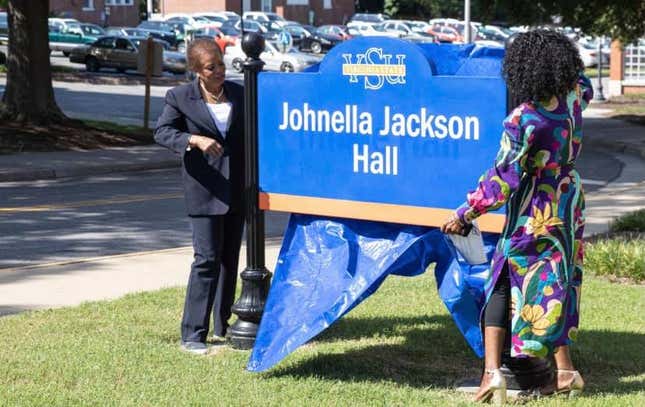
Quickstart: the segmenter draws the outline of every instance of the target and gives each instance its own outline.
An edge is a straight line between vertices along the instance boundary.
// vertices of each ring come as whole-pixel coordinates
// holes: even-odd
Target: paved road
[[[191,243],[189,223],[184,215],[184,208],[179,171],[174,169],[139,173],[119,174],[81,179],[68,179],[32,182],[0,183],[0,269],[4,268],[83,258],[187,246]],[[586,183],[586,191],[592,191],[619,175],[621,168],[620,162],[606,153],[588,150],[580,158],[578,167]],[[268,237],[282,236],[288,216],[281,213],[267,213],[266,226]]]
[[[74,179],[17,183],[0,183],[0,268],[99,256],[187,246],[191,244],[190,226],[185,214],[179,169]],[[267,237],[281,237],[289,215],[280,213],[268,213],[265,220]]]

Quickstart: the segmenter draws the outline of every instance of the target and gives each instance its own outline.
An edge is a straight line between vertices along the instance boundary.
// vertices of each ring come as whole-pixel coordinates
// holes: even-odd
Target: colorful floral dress
[[[456,211],[463,221],[470,221],[487,212],[507,205],[506,222],[491,263],[491,274],[485,286],[487,302],[502,270],[507,266],[511,284],[511,357],[533,356],[542,357],[553,351],[554,347],[566,345],[575,340],[577,332],[583,256],[584,199],[580,176],[573,166],[580,151],[582,136],[582,111],[592,97],[592,88],[588,79],[581,75],[575,88],[566,98],[553,98],[548,104],[526,103],[519,106],[505,119],[500,149],[493,167],[483,174],[476,189],[467,195],[467,202]]]

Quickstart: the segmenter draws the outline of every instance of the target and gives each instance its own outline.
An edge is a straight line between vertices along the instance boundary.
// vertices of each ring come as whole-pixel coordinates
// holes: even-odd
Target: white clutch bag
[[[482,236],[477,224],[475,220],[472,223],[472,228],[467,236],[451,234],[446,235],[450,238],[456,249],[466,262],[472,265],[487,263],[487,259]]]

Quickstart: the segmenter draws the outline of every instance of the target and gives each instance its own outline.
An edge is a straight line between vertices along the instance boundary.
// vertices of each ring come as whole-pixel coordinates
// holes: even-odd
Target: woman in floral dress
[[[441,228],[445,233],[461,233],[466,225],[482,214],[507,205],[506,222],[491,264],[491,274],[485,288],[487,304],[482,314],[485,349],[485,370],[476,400],[487,401],[494,397],[505,398],[505,381],[499,370],[506,332],[510,328],[512,357],[544,357],[553,353],[557,369],[556,392],[579,393],[585,384],[571,361],[568,346],[577,336],[583,253],[584,199],[580,176],[575,169],[575,161],[580,151],[582,138],[582,112],[591,98],[592,90],[589,80],[580,74],[583,66],[575,45],[566,37],[553,31],[535,30],[517,36],[508,49],[504,61],[504,75],[509,91],[522,103],[505,119],[500,149],[493,167],[482,175],[476,189],[467,195],[467,200]]]

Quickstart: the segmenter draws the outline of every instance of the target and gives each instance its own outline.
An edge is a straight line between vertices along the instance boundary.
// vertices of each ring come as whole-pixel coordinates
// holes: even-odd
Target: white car
[[[250,11],[248,12],[244,12],[242,18],[244,20],[253,20],[257,21],[261,23],[269,23],[273,22],[281,26],[287,25],[287,21],[281,16],[276,13],[272,12],[262,12]]]
[[[78,20],[70,18],[48,18],[48,26],[50,31],[65,32],[83,34],[82,29]]]
[[[428,22],[430,26],[439,25],[452,25],[460,23],[460,20],[455,19],[451,18],[436,18],[428,21]]]
[[[398,33],[389,31],[384,28],[382,24],[376,24],[360,21],[354,21],[347,24],[347,31],[349,35],[356,36],[383,36],[387,37],[398,38],[402,36]]]
[[[597,66],[598,58],[597,48],[593,45],[577,42],[576,44],[581,58],[585,67]],[[609,54],[607,53],[601,52],[601,62],[603,66],[609,65]]]
[[[413,39],[420,36],[424,37],[428,37],[428,33],[421,28],[420,27],[430,26],[424,22],[418,22],[422,24],[413,24],[412,22],[403,20],[389,20],[379,24],[387,31],[392,32],[398,34],[400,37],[408,39]]]
[[[264,51],[260,54],[260,58],[265,64],[264,69],[267,70],[287,72],[301,71],[309,66],[320,62],[321,58],[306,54],[296,50],[295,48],[291,48],[288,52],[282,53],[270,42],[266,42]],[[247,57],[238,42],[235,46],[231,46],[227,47],[224,57],[225,64],[237,72],[243,72],[242,66],[244,61]]]
[[[192,17],[201,19],[204,18],[210,21],[212,26],[221,27],[226,21],[227,23],[228,19],[226,16],[216,13],[196,13],[192,15],[194,16]]]
[[[190,27],[194,29],[198,29],[208,25],[212,25],[214,23],[207,18],[202,16],[194,16],[189,14],[181,13],[171,13],[164,16],[164,21],[174,23],[178,23],[182,24],[186,27]]]
[[[414,31],[418,33],[426,33],[431,29],[431,25],[425,22],[426,21],[411,20],[407,20],[406,22],[412,29]]]

